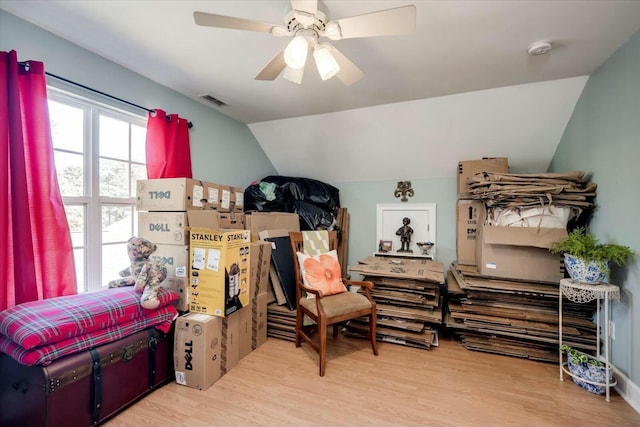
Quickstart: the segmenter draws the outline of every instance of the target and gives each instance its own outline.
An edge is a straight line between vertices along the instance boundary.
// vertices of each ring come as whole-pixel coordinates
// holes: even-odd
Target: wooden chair
[[[303,252],[303,232],[289,232],[293,255],[296,280],[297,313],[296,318],[296,347],[300,347],[303,339],[308,342],[319,355],[319,375],[324,377],[326,360],[327,334],[327,327],[333,324],[333,336],[337,337],[339,324],[363,316],[369,316],[369,330],[367,335],[370,340],[374,355],[378,355],[376,336],[376,304],[371,295],[370,291],[374,286],[372,282],[364,281],[342,280],[347,287],[351,285],[359,286],[364,290],[364,294],[349,291],[334,295],[322,296],[317,290],[307,289],[304,285],[296,252]],[[329,250],[337,249],[337,235],[336,231],[329,231]],[[309,335],[316,326],[319,335],[317,344]],[[303,319],[305,313],[316,325],[304,326]],[[315,298],[307,298],[307,293],[314,294]]]

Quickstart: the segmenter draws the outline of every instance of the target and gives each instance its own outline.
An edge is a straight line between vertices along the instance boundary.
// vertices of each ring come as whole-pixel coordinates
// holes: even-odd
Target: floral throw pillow
[[[323,296],[337,294],[347,291],[342,280],[340,263],[339,265],[336,250],[332,251],[313,256],[297,252],[298,259],[304,286],[309,289],[320,291]]]

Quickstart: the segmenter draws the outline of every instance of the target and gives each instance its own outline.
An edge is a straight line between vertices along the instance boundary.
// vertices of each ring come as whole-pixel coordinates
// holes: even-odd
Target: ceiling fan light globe
[[[308,53],[308,43],[305,37],[301,35],[297,35],[299,36],[294,37],[285,49],[284,54],[284,60],[288,66],[294,69],[299,69],[304,67]]]
[[[322,80],[327,80],[331,78],[337,74],[340,70],[339,65],[334,57],[331,53],[331,48],[324,44],[317,44],[314,49],[313,56],[319,73]]]
[[[294,69],[288,66],[284,69],[283,78],[286,79],[297,84],[301,84],[302,82],[304,71],[304,67],[298,69]]]

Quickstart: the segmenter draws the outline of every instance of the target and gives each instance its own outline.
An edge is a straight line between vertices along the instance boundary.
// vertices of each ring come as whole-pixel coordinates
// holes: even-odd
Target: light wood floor
[[[427,351],[386,343],[379,343],[379,356],[373,356],[368,341],[340,336],[329,341],[326,373],[324,378],[318,376],[317,355],[306,345],[297,350],[292,342],[270,338],[206,391],[200,391],[172,383],[156,391],[106,423],[107,427],[156,426],[478,426],[640,426],[640,415],[613,391],[610,404],[602,397],[587,392],[577,386],[568,377],[561,383],[557,365],[466,350],[452,338],[440,337],[440,347]]]

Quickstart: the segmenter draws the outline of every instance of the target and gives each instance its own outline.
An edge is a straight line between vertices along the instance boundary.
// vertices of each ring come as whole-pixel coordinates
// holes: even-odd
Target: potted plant
[[[606,390],[606,367],[603,362],[585,353],[563,344],[559,350],[567,355],[567,364],[573,380],[575,384],[588,391],[597,394],[603,394]],[[612,369],[609,373],[610,385],[615,385],[613,382]]]
[[[550,252],[556,254],[565,254],[565,266],[571,278],[577,281],[589,283],[608,283],[610,276],[610,270],[611,262],[621,267],[633,256],[633,251],[627,246],[609,243],[605,244],[601,243],[592,235],[586,232],[585,228],[576,228],[565,238],[551,245]]]

